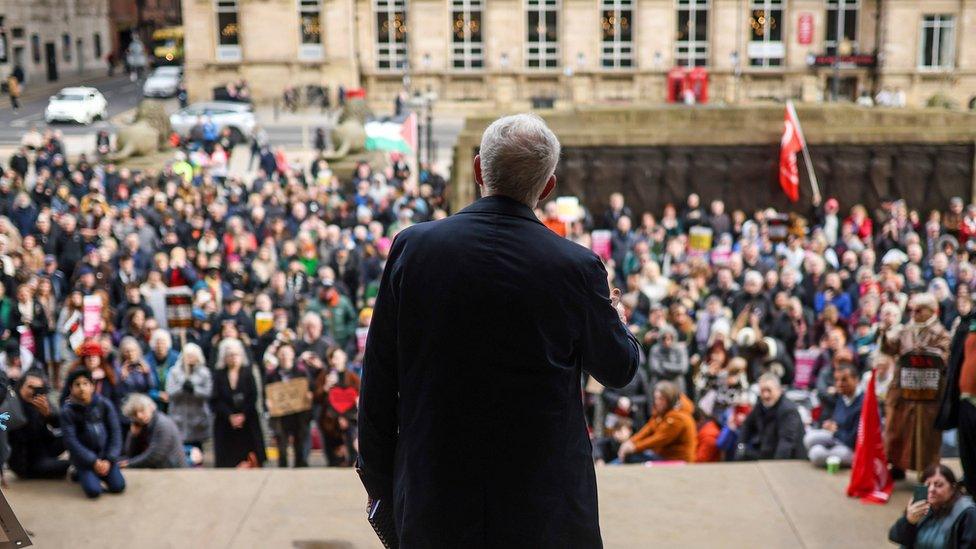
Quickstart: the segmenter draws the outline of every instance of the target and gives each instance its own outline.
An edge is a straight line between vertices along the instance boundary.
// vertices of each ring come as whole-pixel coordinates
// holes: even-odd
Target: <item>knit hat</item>
[[[96,340],[91,339],[84,342],[79,350],[79,354],[82,358],[90,356],[97,356],[102,357],[103,355],[102,345]]]

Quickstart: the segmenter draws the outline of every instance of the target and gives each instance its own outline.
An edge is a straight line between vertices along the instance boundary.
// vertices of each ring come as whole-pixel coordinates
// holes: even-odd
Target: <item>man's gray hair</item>
[[[534,114],[518,114],[501,118],[492,123],[484,132],[480,147],[482,175],[486,195],[505,195],[535,208],[547,181],[553,174],[560,155],[561,146],[555,135],[540,117]]]
[[[122,406],[122,411],[125,416],[130,418],[134,417],[137,412],[148,409],[154,411],[158,408],[155,403],[151,398],[144,394],[140,393],[132,393],[125,401]]]

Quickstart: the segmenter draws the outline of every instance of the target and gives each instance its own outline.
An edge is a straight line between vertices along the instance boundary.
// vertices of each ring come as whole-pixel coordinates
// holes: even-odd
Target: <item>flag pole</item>
[[[816,177],[807,144],[799,118],[794,108],[792,101],[788,99],[787,104],[787,108],[795,121],[802,145],[802,151],[804,160],[808,173],[813,195],[813,202],[818,206],[821,202],[821,194],[818,181]]]

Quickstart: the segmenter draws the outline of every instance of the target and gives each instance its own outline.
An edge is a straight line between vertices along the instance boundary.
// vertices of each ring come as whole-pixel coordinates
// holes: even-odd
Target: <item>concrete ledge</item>
[[[97,501],[86,500],[78,486],[66,481],[14,481],[4,493],[37,547],[106,548],[289,548],[380,547],[364,518],[364,492],[352,470],[320,469],[209,470],[131,471],[126,474],[128,485],[124,495],[105,495]],[[884,506],[866,505],[846,497],[847,472],[832,476],[801,461],[659,467],[626,466],[598,468],[602,531],[607,548],[682,547],[776,548],[885,547],[888,527],[901,514],[911,493],[910,483],[899,483],[891,502]]]

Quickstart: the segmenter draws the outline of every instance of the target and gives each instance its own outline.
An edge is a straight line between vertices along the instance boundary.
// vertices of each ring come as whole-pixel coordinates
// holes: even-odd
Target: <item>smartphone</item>
[[[912,501],[914,502],[923,501],[927,500],[928,487],[923,484],[919,484],[914,486],[913,492],[913,496]]]
[[[35,387],[33,391],[34,396],[41,395],[45,395],[49,393],[49,387],[45,386],[40,386],[42,387]]]

